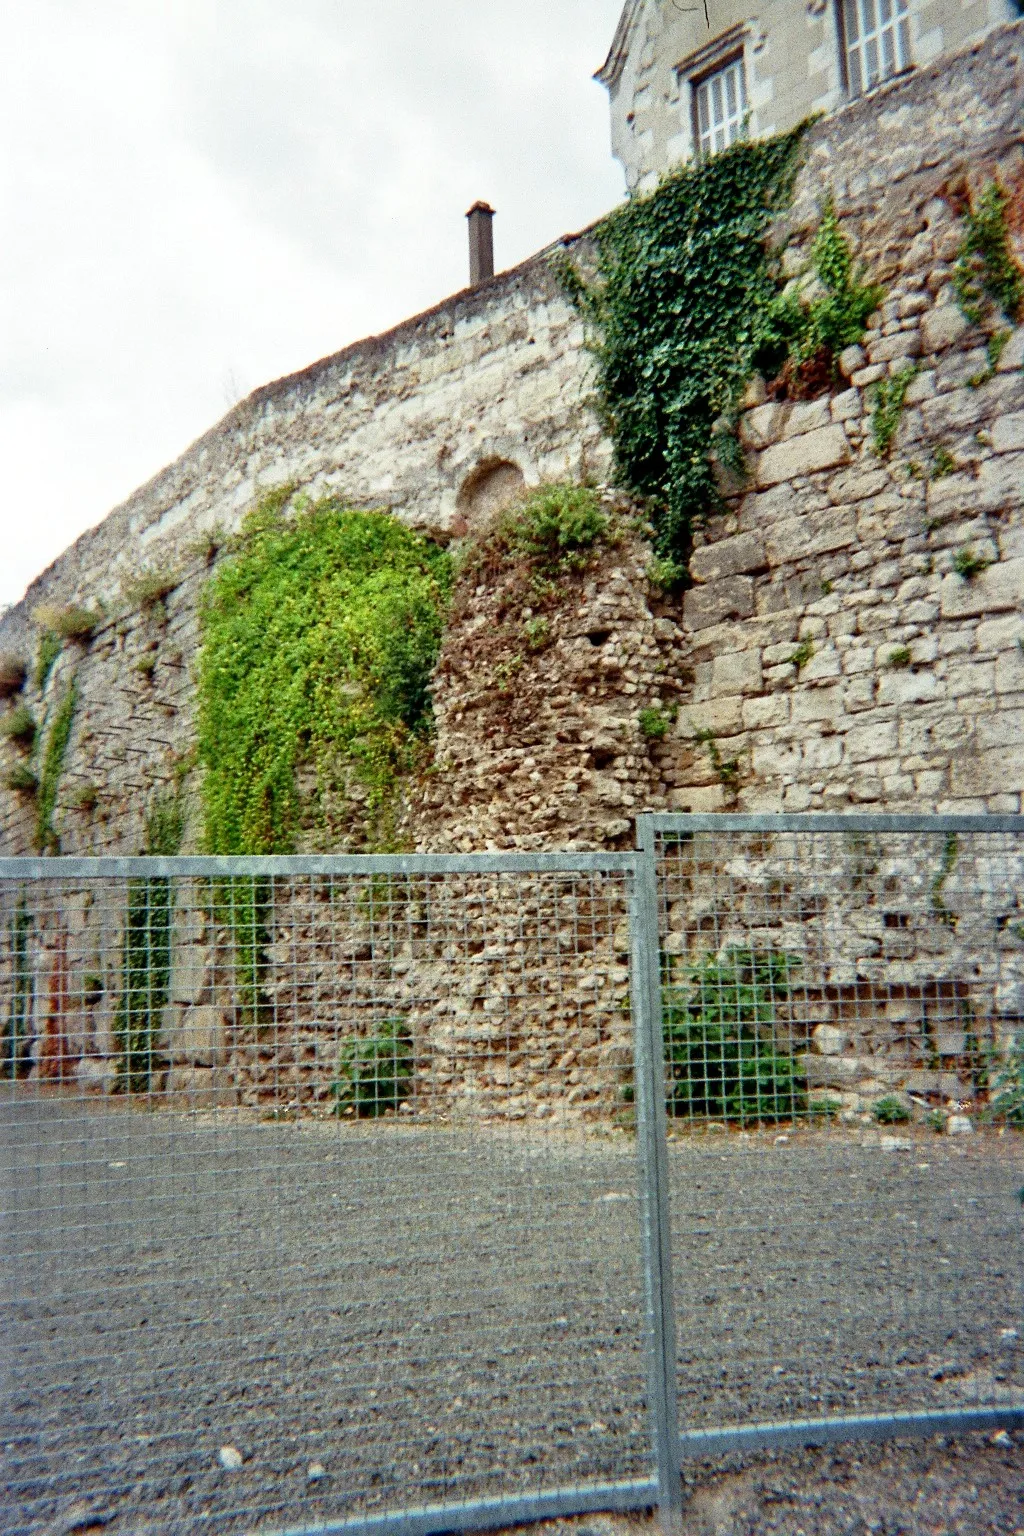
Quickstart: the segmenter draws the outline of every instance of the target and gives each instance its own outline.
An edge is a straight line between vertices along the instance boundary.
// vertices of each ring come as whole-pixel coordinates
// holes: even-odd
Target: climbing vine
[[[199,696],[198,757],[204,773],[202,794],[207,851],[228,854],[290,851],[302,830],[317,829],[335,841],[361,823],[360,843],[381,848],[392,842],[396,792],[401,775],[412,767],[431,720],[430,677],[440,642],[451,580],[448,555],[386,513],[353,511],[334,499],[296,503],[288,488],[264,499],[247,520],[230,556],[208,585],[203,604]]]
[[[558,267],[563,285],[586,319],[598,372],[598,398],[604,422],[615,444],[619,475],[628,489],[650,499],[661,556],[687,556],[691,528],[718,500],[714,460],[729,469],[743,468],[734,426],[743,389],[756,369],[777,378],[779,390],[794,396],[830,385],[836,352],[858,340],[881,292],[860,274],[830,201],[826,203],[807,272],[784,284],[780,259],[767,245],[770,223],[790,202],[806,124],[790,133],[762,142],[742,141],[708,161],[670,174],[651,195],[630,200],[596,227],[596,273],[589,279],[567,258]]]
[[[1007,215],[1011,199],[1006,189],[996,181],[988,183],[968,207],[965,217],[966,230],[954,272],[954,285],[960,307],[966,318],[973,323],[980,323],[996,310],[1013,323],[1024,317],[1024,271],[1015,256],[1010,238]]]
[[[53,822],[60,782],[77,706],[77,683],[72,677],[57,709],[47,737],[39,775],[36,805],[36,845],[39,853],[54,854],[59,852],[59,840]]]

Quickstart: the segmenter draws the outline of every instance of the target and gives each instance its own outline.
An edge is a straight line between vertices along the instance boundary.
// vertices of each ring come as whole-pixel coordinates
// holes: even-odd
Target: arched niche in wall
[[[480,462],[463,481],[457,496],[457,512],[455,532],[459,534],[484,527],[498,514],[503,511],[521,496],[526,484],[523,472],[512,460],[492,457]]]

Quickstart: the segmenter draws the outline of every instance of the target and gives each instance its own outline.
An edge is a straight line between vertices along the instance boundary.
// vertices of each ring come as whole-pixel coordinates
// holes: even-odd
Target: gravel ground
[[[7,1493],[0,1528],[6,1533],[66,1532],[93,1524],[111,1534],[262,1531],[417,1502],[647,1474],[634,1146],[625,1135],[596,1138],[419,1127],[258,1124],[228,1113],[200,1120],[18,1092],[0,1103],[4,1198],[0,1270],[4,1364],[0,1400]],[[1018,1137],[859,1136],[837,1132],[708,1137],[671,1146],[682,1418],[688,1427],[811,1414],[1024,1399],[1023,1141]],[[756,1490],[759,1514],[721,1530],[832,1532],[891,1527],[830,1523],[830,1499],[860,1518],[856,1479],[901,1447],[810,1453],[823,1503],[803,1505],[804,1493],[770,1492],[811,1478],[812,1461],[757,1459],[707,1473],[711,1486]],[[1015,1530],[1006,1524],[892,1526],[891,1530]],[[980,1461],[991,1471],[1013,1452],[988,1446]],[[243,1459],[233,1471],[220,1460],[228,1447]],[[927,1474],[908,1461],[907,1487]]]

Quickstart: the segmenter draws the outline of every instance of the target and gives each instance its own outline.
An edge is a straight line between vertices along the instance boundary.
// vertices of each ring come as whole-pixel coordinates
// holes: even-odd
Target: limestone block
[[[1003,976],[998,982],[995,990],[994,1007],[995,1013],[1001,1017],[1024,1017],[1024,977]]]
[[[736,575],[687,590],[684,599],[684,624],[692,630],[698,630],[732,619],[750,617],[754,611],[754,593],[752,577]]]
[[[860,419],[863,415],[863,398],[861,392],[855,389],[850,389],[840,393],[832,398],[831,405],[831,419],[836,422]]]
[[[184,1004],[197,1004],[203,1001],[209,985],[210,950],[204,946],[197,945],[175,949],[173,956],[170,996],[172,1002]]]
[[[1024,368],[1024,325],[1015,328],[1002,352],[997,367],[997,373],[1010,372]]]
[[[999,747],[983,750],[958,753],[951,761],[950,787],[954,799],[959,800],[990,796],[1003,793],[1024,791],[1024,743],[1017,748]]]
[[[850,380],[854,374],[863,369],[866,363],[866,355],[862,347],[858,345],[853,345],[846,348],[839,354],[838,365],[840,372],[845,379]]]
[[[695,550],[691,556],[689,570],[695,582],[705,583],[740,574],[762,571],[767,568],[767,558],[762,538],[757,532],[747,532],[717,541]]]
[[[712,663],[712,685],[713,693],[720,696],[760,693],[763,683],[760,653],[754,649],[715,657]]]
[[[1018,635],[1022,632],[1022,620],[1015,614],[981,622],[976,628],[976,647],[978,652],[998,653],[1011,646],[1015,648]]]
[[[831,424],[766,448],[758,457],[756,469],[756,482],[759,487],[766,488],[797,477],[836,467],[850,462],[852,455],[848,439],[842,425]]]
[[[161,1034],[161,1050],[174,1062],[189,1062],[196,1065],[216,1066],[226,1059],[227,1033],[223,1009],[219,1005],[208,1004],[192,1007],[173,1005],[164,1010],[163,1026]]]
[[[784,404],[768,403],[746,412],[740,421],[739,434],[741,442],[746,446],[758,449],[764,448],[778,441],[781,437],[788,409]]]
[[[871,365],[916,357],[920,354],[922,343],[919,329],[907,331],[899,331],[891,335],[882,337],[868,347],[868,357]]]
[[[1024,693],[1024,653],[1019,646],[1015,645],[1012,649],[1001,654],[996,660],[994,685],[996,694],[1011,693]]]
[[[673,789],[669,795],[669,803],[671,811],[693,814],[710,814],[721,812],[725,806],[725,791],[721,783],[709,786],[681,787]]]
[[[189,1066],[173,1067],[168,1075],[165,1091],[172,1107],[185,1111],[210,1109],[235,1104],[236,1093],[226,1072],[221,1068],[208,1068]]]
[[[895,755],[898,749],[898,728],[895,721],[885,722],[874,722],[857,726],[848,731],[845,737],[845,749],[848,760],[853,763],[866,762]]]
[[[826,426],[833,419],[830,407],[830,401],[827,396],[816,400],[805,402],[798,402],[792,405],[783,425],[783,438],[790,438]],[[858,393],[852,390],[851,394]]]
[[[1000,453],[1020,450],[1024,450],[1024,412],[1017,412],[998,417],[993,423],[991,429],[991,446],[995,452]]]
[[[677,721],[675,735],[682,740],[692,740],[700,733],[710,730],[716,737],[735,735],[741,728],[743,701],[741,697],[715,698],[681,708]]]
[[[943,578],[940,590],[940,611],[944,619],[958,619],[1024,607],[1024,557],[999,562],[967,580],[952,571]]]
[[[770,562],[773,566],[850,547],[858,541],[856,510],[844,507],[819,514],[787,518],[766,529],[766,544]]]
[[[742,706],[742,724],[745,730],[775,728],[785,725],[790,717],[790,696],[784,692],[761,697],[745,699]]]
[[[846,1048],[849,1038],[847,1032],[835,1026],[827,1024],[820,1024],[813,1032],[812,1038],[814,1051],[819,1055],[828,1056],[834,1056],[841,1055]]]
[[[981,748],[1004,746],[1009,748],[1020,747],[1024,750],[1024,709],[1012,709],[983,715],[977,720],[976,737]]]
[[[928,354],[940,352],[955,344],[969,327],[969,323],[956,303],[938,305],[922,317],[920,332],[922,348]]]
[[[898,706],[935,699],[940,694],[939,681],[931,671],[888,670],[881,675],[878,683],[877,700],[880,705],[893,705]]]
[[[107,1094],[113,1093],[117,1085],[118,1072],[116,1061],[110,1058],[84,1057],[75,1065],[75,1079],[80,1088],[86,1091]]]

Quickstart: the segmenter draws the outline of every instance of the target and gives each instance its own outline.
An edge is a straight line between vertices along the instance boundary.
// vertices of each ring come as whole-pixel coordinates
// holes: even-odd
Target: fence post
[[[658,1483],[660,1524],[666,1532],[677,1532],[681,1525],[682,1499],[667,1153],[664,1064],[659,953],[658,897],[653,823],[643,815],[637,821],[639,854],[631,899],[631,991],[634,1027],[635,1095],[641,1178],[643,1182],[643,1252],[648,1321],[648,1391]]]

